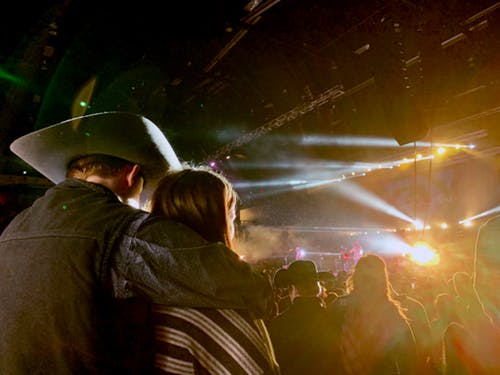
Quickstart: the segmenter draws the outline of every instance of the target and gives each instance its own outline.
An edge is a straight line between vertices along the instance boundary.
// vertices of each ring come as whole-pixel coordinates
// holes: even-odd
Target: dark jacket
[[[79,180],[70,179],[50,189],[29,208],[19,214],[4,231],[0,238],[0,374],[10,375],[43,374],[104,374],[120,372],[119,359],[114,357],[114,333],[110,328],[113,322],[114,301],[111,297],[144,297],[165,303],[205,307],[213,304],[217,307],[251,307],[258,311],[264,304],[262,300],[268,293],[266,280],[255,273],[231,251],[222,245],[210,245],[183,225],[147,216],[144,212],[122,204],[111,191],[101,186]]]
[[[298,374],[324,374],[333,373],[335,360],[332,350],[333,346],[332,337],[327,326],[327,313],[319,298],[313,297],[296,297],[287,311],[267,321],[267,326],[275,352],[276,358],[283,375]]]

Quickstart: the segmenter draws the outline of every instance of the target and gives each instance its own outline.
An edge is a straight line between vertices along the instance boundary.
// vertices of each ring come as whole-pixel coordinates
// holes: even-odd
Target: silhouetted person
[[[333,373],[335,360],[332,354],[333,345],[331,332],[328,328],[326,310],[320,297],[320,289],[317,270],[314,262],[307,260],[298,260],[291,263],[286,270],[285,274],[292,303],[288,309],[276,317],[270,319],[267,323],[277,359],[283,375],[298,374],[324,374]]]
[[[407,319],[399,303],[392,298],[390,285],[384,260],[378,256],[371,253],[360,258],[348,282],[349,293],[336,299],[329,308],[330,317],[337,344],[337,355],[341,364],[340,374],[358,375],[399,374],[412,374],[417,373],[417,352],[414,336]]]

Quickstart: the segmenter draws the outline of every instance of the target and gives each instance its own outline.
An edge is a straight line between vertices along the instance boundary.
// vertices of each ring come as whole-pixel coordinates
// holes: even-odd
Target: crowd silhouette
[[[498,324],[498,293],[494,284],[488,284],[486,280],[498,280],[498,217],[494,217],[480,229],[474,254],[475,260],[473,272],[453,269],[450,274],[443,273],[439,276],[413,273],[400,264],[377,254],[367,253],[356,262],[352,272],[342,272],[320,271],[317,279],[320,289],[317,294],[309,294],[309,298],[317,297],[326,314],[326,319],[314,340],[302,333],[303,341],[295,339],[300,350],[276,357],[284,374],[296,374],[297,363],[301,363],[301,368],[309,368],[305,373],[344,374],[402,374],[491,375],[500,373],[500,330]],[[280,307],[284,288],[288,285],[292,296],[297,295],[295,285],[281,276],[286,269],[293,269],[294,263],[276,268],[274,282]],[[280,327],[281,331],[291,339],[309,325],[315,326],[312,313],[309,319],[305,314],[299,319],[290,320],[286,328]],[[290,308],[278,309],[277,315],[268,322],[272,334],[277,321],[284,321],[294,308],[293,297]],[[334,359],[327,363],[328,372],[320,360],[312,360],[311,353],[322,350],[325,356]],[[277,339],[271,334],[274,346],[281,347],[283,338]],[[330,348],[323,350],[321,343],[326,335]]]

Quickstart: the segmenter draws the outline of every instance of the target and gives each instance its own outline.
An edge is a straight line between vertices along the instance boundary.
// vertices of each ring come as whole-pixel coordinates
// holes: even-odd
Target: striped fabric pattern
[[[279,374],[271,342],[263,321],[254,319],[249,312],[240,310],[226,309],[201,309],[170,307],[154,304],[153,309],[156,348],[155,357],[155,366],[157,374],[175,374],[184,375],[193,374],[202,375],[206,374],[229,375]]]

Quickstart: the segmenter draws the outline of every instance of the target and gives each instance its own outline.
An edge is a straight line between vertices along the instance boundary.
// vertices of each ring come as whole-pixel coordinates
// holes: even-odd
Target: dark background
[[[302,227],[368,227],[399,228],[409,223],[388,214],[387,208],[378,210],[358,201],[366,195],[371,203],[375,196],[411,218],[417,217],[429,224],[446,221],[451,223],[499,206],[500,3],[493,1],[384,1],[368,0],[156,1],[123,2],[65,0],[61,1],[13,2],[0,14],[0,158],[2,223],[51,185],[11,153],[8,146],[16,137],[77,115],[108,110],[136,111],[150,118],[162,128],[181,160],[199,163],[216,162],[215,167],[227,174],[241,195],[242,221],[256,225]],[[383,137],[394,140],[391,147],[322,145],[310,146],[302,142],[310,136],[334,137],[355,136]],[[369,166],[434,153],[431,143],[475,144],[474,151],[449,149],[442,158],[377,170],[360,176]],[[352,176],[340,193],[332,183],[306,188],[304,183],[338,178],[343,175]],[[428,142],[421,148],[414,141]]]

